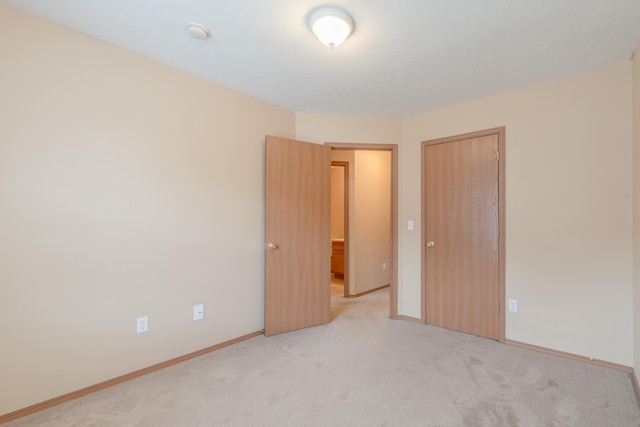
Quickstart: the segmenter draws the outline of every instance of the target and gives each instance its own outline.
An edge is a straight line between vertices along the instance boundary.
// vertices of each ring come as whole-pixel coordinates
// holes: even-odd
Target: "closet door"
[[[423,143],[424,235],[423,259],[426,303],[426,323],[494,339],[500,339],[500,215],[499,181],[500,173],[499,134],[470,136]]]

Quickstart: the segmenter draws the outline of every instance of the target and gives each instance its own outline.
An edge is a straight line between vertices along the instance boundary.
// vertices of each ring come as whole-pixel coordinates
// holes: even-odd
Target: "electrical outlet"
[[[200,305],[195,305],[193,308],[193,319],[194,321],[198,320],[202,320],[204,317],[204,305],[202,304],[198,304]]]
[[[513,299],[509,299],[508,304],[508,310],[511,312],[517,312],[518,310],[517,300]]]
[[[137,323],[136,321],[137,328],[137,332],[138,334],[147,332],[148,330],[148,316],[143,316],[145,317],[141,317],[137,318]]]

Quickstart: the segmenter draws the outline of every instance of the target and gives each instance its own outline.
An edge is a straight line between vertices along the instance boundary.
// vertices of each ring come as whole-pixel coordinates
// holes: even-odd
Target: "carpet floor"
[[[498,343],[487,339],[416,323],[389,319],[389,290],[385,289],[356,299],[345,299],[339,295],[332,296],[332,323],[267,338],[260,336],[6,424],[11,427],[32,426],[417,426],[640,426],[640,412],[629,376],[624,372]]]

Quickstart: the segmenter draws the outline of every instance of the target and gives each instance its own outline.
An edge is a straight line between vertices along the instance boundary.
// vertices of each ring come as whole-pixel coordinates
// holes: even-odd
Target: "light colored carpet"
[[[622,372],[502,344],[486,339],[415,323],[388,319],[389,293],[387,289],[355,299],[333,296],[333,321],[329,324],[267,338],[261,336],[7,424],[13,426],[401,426],[640,426],[640,413],[628,375]]]

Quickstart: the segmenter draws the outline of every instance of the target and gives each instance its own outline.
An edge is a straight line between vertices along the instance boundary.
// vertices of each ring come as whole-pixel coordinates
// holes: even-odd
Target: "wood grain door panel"
[[[426,322],[434,325],[495,339],[499,339],[499,312],[500,308],[499,275],[499,135],[493,134],[428,145],[423,147],[424,223],[424,240],[426,244],[423,261],[426,286]]]
[[[277,137],[267,136],[266,140],[265,215],[266,240],[265,251],[265,335],[272,335],[329,322],[330,314],[330,147]],[[278,247],[269,249],[269,242]]]

